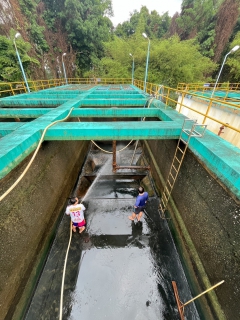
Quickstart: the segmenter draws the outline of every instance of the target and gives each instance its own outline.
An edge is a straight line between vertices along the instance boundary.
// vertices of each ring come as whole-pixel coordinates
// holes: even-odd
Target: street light
[[[68,84],[66,73],[65,66],[64,62],[63,57],[66,56],[66,53],[63,53],[62,58],[62,63],[64,74],[66,84]]]
[[[129,55],[133,58],[132,67],[132,86],[134,83],[134,57],[130,52]]]
[[[146,68],[145,73],[144,88],[145,93],[146,91],[146,83],[147,79],[148,65],[149,58],[150,44],[150,40],[146,34],[147,33],[142,33],[142,36],[147,39],[148,39],[148,49],[147,53]]]
[[[240,47],[239,45],[236,45],[235,47],[231,49],[231,51],[226,54],[224,59],[220,70],[216,81],[211,95],[211,99],[213,97],[217,84],[221,73],[225,62],[227,57],[229,54],[234,52],[238,50]]]
[[[20,66],[24,80],[27,88],[28,92],[30,92],[30,90],[26,77],[23,67],[20,57],[16,44],[16,39],[22,35],[18,32],[15,34],[15,36],[13,40],[16,51],[17,56]]]

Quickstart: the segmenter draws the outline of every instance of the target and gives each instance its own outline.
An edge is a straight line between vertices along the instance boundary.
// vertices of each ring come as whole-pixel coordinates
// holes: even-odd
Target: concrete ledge
[[[235,196],[239,201],[240,197],[240,149],[234,146],[230,143],[224,140],[215,134],[208,130],[206,130],[204,137],[200,138],[192,137],[189,144],[189,149],[205,164],[207,168],[215,174],[219,179]],[[170,120],[175,121],[177,120],[182,123],[186,117],[174,110],[165,109],[163,103],[154,101],[153,106],[158,107],[160,112],[161,112],[160,117],[163,120],[167,119]]]
[[[172,197],[170,197],[169,203],[171,208],[170,212],[171,212],[174,225],[174,232],[178,234],[178,238],[180,249],[181,247],[182,258],[185,257],[184,264],[187,268],[187,274],[191,274],[191,279],[192,285],[196,292],[194,292],[195,295],[200,294],[195,290],[201,290],[203,291],[212,286],[196,249],[189,233],[180,214]],[[218,320],[227,320],[218,301],[217,296],[213,290],[209,295],[209,299],[215,315],[212,314],[208,306],[208,303],[205,299],[205,297],[202,297],[203,305],[199,305],[201,312],[204,316],[204,318],[210,320],[214,320],[216,314]],[[159,167],[155,158],[146,140],[144,142],[147,150],[146,150],[150,157],[150,161],[153,164],[159,179],[162,186],[162,189],[165,184],[165,181],[160,171]],[[196,278],[196,273],[200,275],[201,279]],[[162,190],[158,189],[161,194]],[[204,289],[202,286],[203,283]]]
[[[24,178],[6,198],[2,200],[0,210],[0,223],[1,227],[0,240],[1,244],[0,249],[0,266],[1,271],[0,276],[0,298],[1,302],[0,315],[0,319],[12,319],[16,320],[21,319],[28,303],[39,275],[51,242],[56,227],[61,217],[61,211],[64,206],[75,183],[77,175],[85,159],[89,143],[83,141],[61,142],[46,142],[40,150],[35,160]],[[0,181],[0,190],[1,194],[11,186],[22,172],[26,164],[26,160]]]

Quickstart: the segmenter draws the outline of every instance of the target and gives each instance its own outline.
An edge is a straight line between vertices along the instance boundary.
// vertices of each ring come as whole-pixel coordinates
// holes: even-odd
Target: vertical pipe
[[[113,148],[113,160],[112,164],[113,170],[112,170],[115,174],[116,170],[116,164],[117,166],[116,161],[116,140],[113,140],[112,146]]]
[[[117,167],[116,158],[116,140],[113,140],[112,146],[113,148],[113,160],[112,164],[113,170],[112,170],[115,174],[116,170],[116,165]],[[116,121],[116,118],[113,118],[113,121]],[[113,109],[116,109],[116,107],[113,107]]]
[[[132,70],[132,86],[134,83],[134,58],[133,56]]]
[[[66,54],[67,53],[63,53],[62,56],[62,63],[64,74],[66,84],[68,84],[66,72],[65,66],[63,58]]]
[[[147,79],[148,67],[149,59],[150,45],[150,41],[148,38],[148,49],[147,53],[146,68],[145,72],[144,87],[144,92],[146,92],[146,85]]]
[[[15,39],[15,37],[13,43],[14,41],[14,43],[17,56],[20,66],[22,73],[27,89],[28,92],[30,92],[30,90],[26,77],[23,67],[20,57],[16,44]]]

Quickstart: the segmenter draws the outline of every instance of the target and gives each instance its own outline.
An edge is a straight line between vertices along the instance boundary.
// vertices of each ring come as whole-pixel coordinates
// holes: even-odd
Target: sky
[[[180,12],[180,11],[182,0],[169,0],[165,1],[157,0],[112,0],[112,5],[114,13],[114,17],[110,17],[115,27],[118,23],[121,23],[130,19],[130,13],[134,11],[135,9],[139,12],[142,6],[146,6],[149,10],[150,11],[156,10],[160,15],[165,12],[168,11],[169,15],[172,16],[176,11]]]

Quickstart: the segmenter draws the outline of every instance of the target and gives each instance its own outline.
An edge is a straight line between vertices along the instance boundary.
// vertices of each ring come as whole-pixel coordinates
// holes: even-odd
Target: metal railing
[[[198,118],[198,123],[205,124],[208,119],[218,124],[234,131],[240,133],[239,125],[235,126],[228,123],[222,119],[218,119],[210,114],[211,109],[216,105],[223,106],[233,113],[237,110],[240,110],[240,106],[232,101],[230,102],[216,97],[212,98],[199,94],[209,89],[209,86],[205,88],[203,83],[191,84],[180,83],[176,89],[161,85],[147,82],[146,85],[146,93],[156,96],[154,97],[160,100],[167,106],[175,109],[178,107],[177,111],[181,112],[184,107],[198,115],[202,116],[202,122]],[[130,85],[132,82],[132,78],[106,78],[96,77],[94,78],[68,78],[68,86],[72,84],[101,85],[119,85],[126,84]],[[27,93],[27,89],[24,82],[0,83],[0,97],[3,97],[23,93]],[[33,81],[29,81],[29,86],[31,91],[36,91],[66,85],[64,77],[60,79],[39,80]],[[206,111],[204,112],[198,110],[191,106],[190,106],[183,102],[185,97],[201,101],[206,105]],[[236,89],[240,88],[240,83],[230,84],[225,87],[221,83],[217,86],[223,90],[229,88],[236,93]],[[143,91],[144,88],[144,81],[140,80],[134,80],[134,85]],[[197,91],[197,93],[189,92],[190,90]],[[199,91],[201,87],[202,91]]]
[[[213,88],[215,92],[215,98],[216,98],[223,101],[235,103],[236,102],[240,102],[240,96],[239,92],[240,88],[240,83],[217,83],[216,87],[215,89],[214,89],[215,84],[216,83],[189,83],[191,84],[183,83],[179,83],[177,89],[180,91],[188,91],[192,93],[195,93],[204,97],[211,97]]]
[[[231,101],[232,102],[220,100],[216,97],[212,98],[200,95],[196,93],[189,92],[188,90],[176,89],[160,85],[149,83],[147,83],[146,88],[146,93],[153,95],[158,99],[162,101],[166,106],[169,106],[175,109],[178,107],[177,111],[181,113],[182,109],[185,108],[193,112],[197,115],[199,115],[203,117],[201,122],[197,122],[204,124],[206,123],[207,119],[212,121],[220,125],[230,129],[240,134],[240,126],[235,126],[228,123],[224,120],[209,115],[212,108],[218,106],[221,108],[226,108],[230,112],[234,113],[240,111],[240,106]],[[200,111],[195,108],[184,103],[184,98],[186,97],[203,103],[206,105],[205,112]],[[135,80],[133,84],[141,89],[143,89],[144,82],[140,80]],[[240,84],[235,84],[235,93],[238,86],[240,89]],[[183,84],[179,84],[178,88],[183,88]],[[239,94],[240,97],[240,91]]]
[[[103,78],[99,77],[97,78],[67,78],[68,85],[75,84],[81,84],[96,85],[100,84],[103,85],[114,84],[118,85],[123,84],[130,84],[133,80],[130,78]],[[0,97],[4,97],[12,95],[15,95],[23,93],[27,93],[27,89],[24,81],[19,81],[17,82],[13,82],[9,83],[5,82],[0,82]],[[36,80],[28,80],[28,84],[31,92],[33,92],[50,88],[67,85],[64,78],[59,79]]]
[[[179,83],[177,87],[178,90],[190,90],[204,92],[204,91],[213,89],[215,85],[215,83],[210,83],[202,82],[200,83]],[[224,82],[226,83],[217,83],[215,90],[233,91],[240,90],[240,83],[228,83]]]

